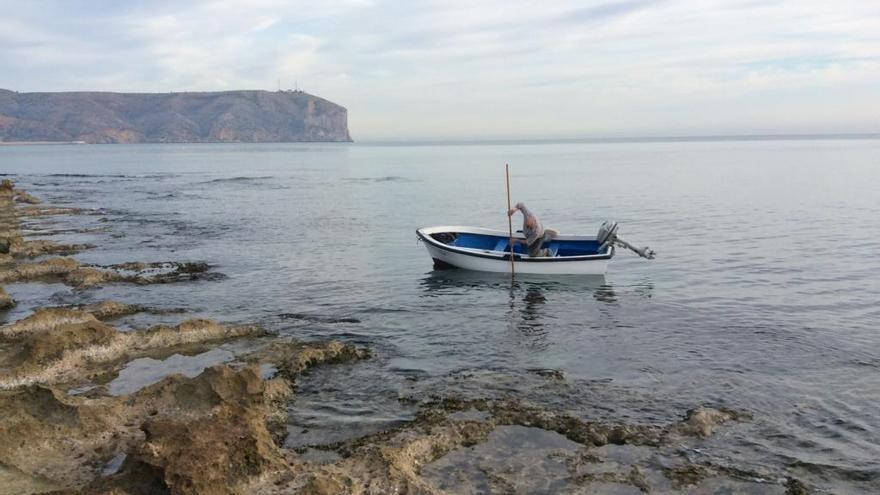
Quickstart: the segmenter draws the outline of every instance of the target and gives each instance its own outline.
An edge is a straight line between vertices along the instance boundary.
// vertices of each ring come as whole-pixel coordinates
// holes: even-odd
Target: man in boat
[[[523,226],[522,231],[525,239],[516,239],[513,243],[526,244],[529,257],[546,257],[550,256],[549,249],[543,248],[544,243],[557,236],[558,232],[552,229],[545,229],[537,216],[533,213],[522,202],[518,202],[513,208],[508,211],[508,217],[519,211],[523,214]]]

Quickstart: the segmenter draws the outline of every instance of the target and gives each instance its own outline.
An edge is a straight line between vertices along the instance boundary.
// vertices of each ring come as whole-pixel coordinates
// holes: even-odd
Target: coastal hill
[[[347,125],[347,111],[344,107],[301,91],[282,91],[274,92],[254,90],[211,92],[163,93],[60,92],[22,93],[0,89],[0,142],[35,142],[144,143],[234,142],[308,142],[321,141],[344,142],[351,141]]]

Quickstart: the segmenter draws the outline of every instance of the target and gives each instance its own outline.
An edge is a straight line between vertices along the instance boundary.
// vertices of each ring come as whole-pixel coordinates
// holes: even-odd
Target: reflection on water
[[[548,302],[552,302],[554,295],[564,295],[566,299],[581,294],[585,297],[591,297],[600,303],[613,303],[617,301],[613,285],[606,281],[605,275],[594,275],[558,278],[530,275],[512,278],[507,274],[480,272],[456,269],[445,269],[431,271],[421,279],[422,297],[433,297],[455,295],[476,297],[481,296],[490,301],[492,294],[506,294],[507,299],[505,316],[508,330],[512,331],[518,342],[536,350],[545,350],[551,343],[548,339],[548,325],[552,325],[557,318],[553,311],[547,309]],[[647,286],[640,289],[649,293],[653,286]]]
[[[435,297],[450,293],[464,293],[470,291],[502,291],[511,289],[511,279],[509,275],[494,273],[487,273],[456,269],[446,269],[429,271],[420,281],[423,297]]]
[[[607,285],[604,284],[599,287],[593,292],[593,296],[597,301],[602,302],[609,303],[613,303],[617,302],[617,298],[612,285],[609,284]]]
[[[511,280],[510,274],[482,272],[458,269],[446,269],[429,271],[421,280],[421,285],[425,292],[425,296],[432,297],[450,291],[457,291],[462,289],[479,290],[520,290],[533,287],[552,292],[593,292],[606,286],[606,277],[602,275],[586,275],[582,276],[558,277],[538,275],[518,275]]]
[[[516,332],[532,347],[539,350],[547,348],[548,344],[547,337],[547,331],[545,327],[545,319],[553,317],[545,314],[542,310],[547,300],[542,288],[538,285],[532,284],[527,284],[521,298],[518,292],[515,287],[511,287],[509,306],[510,310],[507,315],[508,323],[508,328]]]

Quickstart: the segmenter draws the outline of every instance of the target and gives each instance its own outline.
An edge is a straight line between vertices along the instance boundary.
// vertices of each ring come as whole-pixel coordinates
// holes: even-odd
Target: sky
[[[354,140],[577,138],[599,137],[880,132],[880,0],[742,0],[502,1],[264,0],[18,1],[0,0],[0,89],[23,91],[101,90],[151,92],[256,89],[299,88],[347,107]]]

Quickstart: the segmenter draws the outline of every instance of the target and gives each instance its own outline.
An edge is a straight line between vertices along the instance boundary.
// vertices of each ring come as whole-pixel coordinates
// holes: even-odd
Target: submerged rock
[[[110,320],[144,311],[148,308],[135,304],[129,304],[116,301],[108,301],[110,300],[81,306],[78,309],[91,314],[100,320]]]
[[[332,324],[337,323],[360,323],[359,319],[352,317],[341,317],[320,315],[301,313],[282,313],[277,316],[283,320],[298,320],[317,323],[328,323]]]
[[[0,253],[6,255],[2,261],[8,264],[13,258],[32,257],[55,254],[69,255],[91,247],[84,244],[60,244],[50,240],[38,240],[28,241],[23,238],[20,227],[19,215],[28,213],[31,208],[15,208],[15,202],[21,202],[33,204],[41,203],[38,199],[25,192],[15,188],[11,181],[6,180],[3,187],[4,194],[0,195],[0,220],[2,220],[2,227],[0,227]]]
[[[369,349],[357,347],[337,341],[306,343],[291,341],[273,342],[248,356],[251,361],[272,363],[277,367],[279,374],[289,379],[294,378],[308,369],[323,364],[336,364],[360,360],[368,358],[370,354]]]
[[[60,244],[50,240],[25,240],[21,234],[19,217],[84,213],[81,209],[38,206],[16,207],[12,198],[23,198],[31,204],[37,199],[15,188],[11,181],[4,180],[0,189],[0,266],[0,283],[22,282],[43,280],[60,282],[76,287],[90,287],[113,282],[124,282],[140,284],[164,283],[205,278],[210,266],[204,263],[179,262],[143,263],[128,263],[106,266],[85,265],[69,258],[53,258],[31,263],[15,263],[15,258],[30,258],[46,255],[70,255],[93,246],[84,244]]]
[[[210,268],[206,263],[177,262],[137,263],[103,266],[84,265],[70,258],[53,258],[33,263],[18,263],[10,266],[0,267],[0,283],[43,280],[48,281],[56,281],[80,288],[93,287],[107,283],[120,282],[139,284],[148,284],[165,283],[206,278],[206,273]]]
[[[674,434],[695,436],[704,438],[712,435],[716,426],[733,420],[739,421],[750,417],[746,414],[728,409],[717,409],[706,406],[700,406],[700,407],[687,411],[685,419],[669,431]]]
[[[141,312],[162,314],[173,313],[182,313],[183,309],[162,309],[154,308],[138,304],[131,304],[110,300],[72,307],[91,314],[100,320],[112,320]]]

